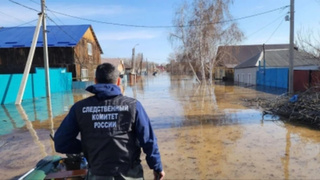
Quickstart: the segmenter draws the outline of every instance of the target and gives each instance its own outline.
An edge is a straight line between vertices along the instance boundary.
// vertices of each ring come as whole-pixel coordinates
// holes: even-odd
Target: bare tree
[[[189,5],[185,2],[175,13],[175,18],[173,21],[173,23],[176,27],[173,33],[170,33],[169,38],[169,39],[172,43],[177,42],[176,53],[179,54],[180,58],[176,59],[180,62],[182,61],[186,61],[195,76],[197,81],[201,82],[197,75],[195,70],[192,64],[191,63],[192,59],[192,55],[191,42],[189,37],[188,37],[190,29],[190,26],[186,26],[186,24],[189,24],[187,20],[190,19],[188,12],[188,7]]]
[[[176,52],[177,53],[171,53],[168,58],[169,64],[167,64],[167,71],[171,73],[171,74],[180,75],[192,75],[193,73],[192,71],[190,74],[189,66],[188,62],[186,60],[183,56],[183,54],[180,54]]]
[[[318,32],[317,33],[312,30],[304,30],[302,29],[298,31],[296,43],[300,51],[304,51],[305,52],[312,57],[320,60],[320,31]]]
[[[136,67],[135,72],[137,72],[139,74],[141,74],[142,65],[143,59],[143,53],[137,53],[137,54],[135,58],[135,69]]]
[[[239,29],[236,23],[228,20],[232,19],[231,15],[229,11],[229,6],[232,2],[232,0],[213,0],[209,1],[205,0],[194,0],[191,5],[184,3],[176,12],[173,23],[176,26],[175,31],[171,33],[169,37],[172,43],[178,41],[177,50],[182,53],[187,60],[190,67],[198,79],[202,83],[206,83],[206,77],[209,76],[209,83],[212,84],[212,75],[215,64],[217,49],[219,45],[233,44],[240,41],[243,37],[243,33]],[[200,78],[196,75],[200,74]]]

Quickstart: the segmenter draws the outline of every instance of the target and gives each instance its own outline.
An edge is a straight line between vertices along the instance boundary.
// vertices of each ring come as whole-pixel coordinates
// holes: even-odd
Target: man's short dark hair
[[[112,64],[108,63],[104,63],[99,65],[98,65],[96,69],[96,79],[97,83],[103,83],[112,84],[116,84],[117,80],[119,76],[119,72]]]

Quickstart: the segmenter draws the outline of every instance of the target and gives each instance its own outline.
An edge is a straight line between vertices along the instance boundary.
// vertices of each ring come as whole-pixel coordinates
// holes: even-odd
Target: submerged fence
[[[0,74],[0,81],[1,84],[0,89],[0,104],[5,104],[14,103],[16,99],[20,86],[21,81],[23,74]],[[45,68],[36,68],[35,73],[29,74],[24,94],[22,99],[24,100],[29,99],[42,97],[46,97]],[[71,91],[72,87],[72,73],[67,72],[65,68],[50,68],[49,72],[50,74],[50,83],[51,93]]]

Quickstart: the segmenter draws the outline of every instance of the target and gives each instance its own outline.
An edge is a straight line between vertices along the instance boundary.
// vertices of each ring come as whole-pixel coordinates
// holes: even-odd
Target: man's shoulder
[[[139,103],[137,103],[138,101],[138,100],[134,98],[122,95],[118,97],[120,98],[119,99],[122,103],[131,104],[133,105],[134,103],[134,106],[137,106],[135,105]]]
[[[89,97],[88,97],[84,99],[78,101],[74,103],[74,106],[81,106],[85,105],[90,104],[93,102],[94,102],[95,96],[94,95]]]
[[[128,96],[122,95],[121,97],[125,99],[126,99],[134,101],[139,101],[136,99]]]
[[[132,103],[136,103],[135,104],[137,108],[138,111],[140,109],[143,108],[143,106],[141,102],[135,98],[130,97],[126,96],[122,96],[125,98],[129,100],[131,100]]]

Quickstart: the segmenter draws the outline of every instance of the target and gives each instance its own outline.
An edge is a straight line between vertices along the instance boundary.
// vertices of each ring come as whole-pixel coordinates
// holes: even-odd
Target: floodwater
[[[254,104],[249,104],[244,100],[258,97],[267,98],[273,98],[282,90],[268,89],[256,89],[249,87],[226,85],[220,83],[210,86],[201,87],[188,77],[170,77],[166,72],[155,76],[150,76],[137,79],[136,85],[128,84],[125,88],[125,95],[137,98],[144,106],[150,118],[158,139],[164,169],[166,173],[166,179],[319,179],[320,159],[320,131],[284,123],[276,117],[266,116],[262,119],[262,111]],[[46,98],[32,101],[24,101],[21,106],[10,105],[0,106],[0,179],[15,179],[33,167],[36,162],[47,155],[56,154],[49,134],[55,131],[73,103],[91,95],[80,90],[72,93],[54,94],[49,102]],[[146,179],[152,179],[152,172],[148,168],[144,160],[144,154],[142,154],[143,165]]]

